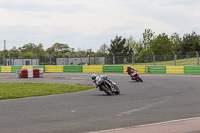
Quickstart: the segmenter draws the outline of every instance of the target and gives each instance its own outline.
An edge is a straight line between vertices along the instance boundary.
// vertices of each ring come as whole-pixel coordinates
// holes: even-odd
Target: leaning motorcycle
[[[99,88],[100,91],[104,91],[107,95],[118,94],[120,94],[120,91],[116,84],[114,84],[105,79],[102,75],[98,75],[100,76],[97,76],[95,80],[94,79],[93,83],[96,88]]]
[[[133,71],[132,70],[130,76],[132,80],[136,80],[138,83],[139,81],[143,82],[142,78],[140,77],[138,71],[136,70]]]

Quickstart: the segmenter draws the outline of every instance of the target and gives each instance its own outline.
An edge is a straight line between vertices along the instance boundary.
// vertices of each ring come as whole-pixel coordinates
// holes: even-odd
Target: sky
[[[53,45],[53,44],[58,43],[68,44],[69,48],[75,48],[76,52],[79,49],[83,50],[92,49],[95,53],[104,43],[110,46],[110,41],[115,39],[116,36],[121,36],[124,38],[128,38],[131,36],[138,41],[142,38],[142,33],[144,33],[145,29],[151,29],[156,35],[165,33],[169,36],[176,32],[182,37],[187,33],[191,33],[194,31],[198,34],[200,34],[200,0],[0,0],[0,51],[4,49],[4,40],[6,40],[6,49],[9,50],[15,46],[18,48],[29,43],[33,43],[37,45],[42,42],[45,50]]]

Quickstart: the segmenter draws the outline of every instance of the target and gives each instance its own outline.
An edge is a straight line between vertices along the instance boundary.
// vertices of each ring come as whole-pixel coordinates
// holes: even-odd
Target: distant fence
[[[21,64],[17,64],[18,65],[26,65],[27,62],[30,61],[28,65],[86,65],[84,64],[93,65],[117,65],[130,64],[134,65],[138,63],[148,63],[148,65],[161,65],[157,63],[159,62],[166,61],[171,61],[169,65],[175,65],[173,66],[184,65],[194,65],[199,66],[199,53],[200,51],[193,51],[194,54],[188,55],[179,55],[172,52],[172,54],[168,55],[157,55],[152,52],[152,54],[148,55],[133,56],[135,55],[133,54],[131,54],[127,56],[117,55],[115,54],[98,57],[99,56],[93,56],[83,57],[79,56],[73,57],[56,57],[52,58],[44,57],[38,57],[35,59],[39,59],[39,63],[35,62],[34,63],[34,59],[21,59],[23,61],[20,61],[20,59],[17,59],[8,58],[3,61],[3,59],[0,59],[0,64],[3,66],[12,66],[12,64],[17,65],[11,61],[15,60],[19,60],[18,62],[24,62]],[[184,64],[182,64],[183,61],[180,60],[185,59],[184,61]],[[191,60],[189,61],[186,60]]]
[[[46,65],[42,66],[0,66],[0,72],[5,73],[13,73],[17,71],[17,69],[30,69],[39,68],[43,69],[45,73],[126,73],[126,66],[120,65],[103,65],[99,66],[97,65],[79,66],[80,65],[75,66],[67,65],[69,66],[63,65],[59,65],[61,66],[55,65]],[[133,65],[132,68],[136,69],[140,73],[159,74],[200,74],[200,66],[150,66],[140,65],[142,66]]]

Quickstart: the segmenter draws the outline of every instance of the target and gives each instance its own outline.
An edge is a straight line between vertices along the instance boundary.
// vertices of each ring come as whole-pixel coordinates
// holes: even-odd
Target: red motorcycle
[[[136,70],[131,70],[130,76],[132,80],[136,80],[138,83],[139,81],[143,82],[142,78],[140,77],[138,71]]]

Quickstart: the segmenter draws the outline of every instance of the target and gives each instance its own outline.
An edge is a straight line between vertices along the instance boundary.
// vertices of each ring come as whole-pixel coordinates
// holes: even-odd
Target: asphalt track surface
[[[115,95],[109,96],[102,92],[96,89],[88,91],[68,94],[64,94],[45,96],[25,98],[5,100],[0,100],[0,133],[71,133],[94,132],[114,132],[113,129],[119,129],[114,131],[122,132],[134,132],[130,129],[135,129],[139,127],[150,127],[146,125],[154,125],[154,123],[159,123],[166,124],[165,121],[172,121],[169,123],[177,122],[176,120],[191,118],[200,118],[200,75],[177,75],[155,74],[140,74],[144,82],[131,81],[127,74],[106,74],[109,76],[116,82],[121,91],[121,95]],[[18,76],[14,73],[0,73],[0,82],[43,82],[66,83],[92,85],[90,78],[91,74],[83,73],[45,73],[43,78],[28,78],[24,79],[15,77]],[[196,133],[200,131],[200,130],[187,130]],[[146,131],[150,131],[148,128]]]

